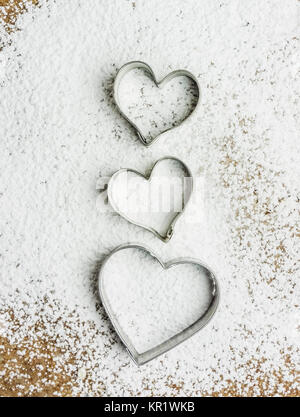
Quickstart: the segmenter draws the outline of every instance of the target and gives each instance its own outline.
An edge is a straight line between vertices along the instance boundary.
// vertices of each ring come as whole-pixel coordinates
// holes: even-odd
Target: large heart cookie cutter
[[[120,245],[110,253],[103,262],[99,273],[98,282],[98,288],[100,297],[106,312],[118,335],[126,347],[131,357],[138,366],[148,362],[160,355],[168,351],[192,336],[206,325],[210,321],[217,309],[219,301],[219,288],[217,280],[213,272],[204,264],[198,260],[191,258],[179,258],[166,262],[161,261],[159,257],[150,249],[135,243]],[[122,328],[113,310],[105,289],[105,280],[107,279],[105,275],[105,269],[108,261],[118,252],[130,248],[144,251],[148,255],[155,259],[161,265],[164,270],[171,268],[179,264],[194,264],[205,270],[211,281],[211,301],[205,312],[193,323],[177,334],[160,344],[142,353],[138,352],[127,335]]]
[[[154,143],[160,136],[168,131],[177,127],[187,120],[196,109],[200,101],[201,95],[200,91],[200,87],[196,78],[193,74],[186,70],[176,70],[170,73],[164,77],[161,81],[157,81],[153,71],[149,65],[143,62],[139,61],[132,61],[122,66],[119,70],[114,81],[113,92],[114,99],[119,112],[129,123],[133,127],[142,143],[148,147]],[[119,97],[119,88],[122,78],[130,71],[135,69],[141,69],[145,70],[147,74],[151,77],[153,81],[158,88],[162,87],[174,78],[180,76],[184,76],[192,80],[196,87],[197,101],[195,106],[189,114],[176,126],[168,128],[162,131],[154,137],[153,137],[151,141],[148,141],[139,128],[125,113],[122,109]]]
[[[171,156],[168,156],[161,158],[155,162],[149,174],[150,175],[145,175],[133,169],[123,168],[119,170],[113,174],[109,181],[107,190],[108,198],[109,202],[112,207],[120,216],[124,218],[131,223],[135,225],[143,228],[153,233],[165,243],[169,241],[173,235],[175,225],[179,218],[183,213],[190,199],[193,187],[193,179],[192,174],[188,167],[179,159]],[[146,225],[136,221],[125,214],[125,212],[121,211],[116,202],[113,195],[113,188],[117,178],[120,174],[125,172],[129,173],[133,173],[146,180],[150,180],[153,172],[156,166],[163,161],[167,160],[175,161],[180,164],[183,168],[186,173],[185,177],[189,179],[187,183],[188,189],[183,198],[183,204],[182,211],[178,212],[173,218],[169,225],[165,234],[163,235],[153,227],[150,227]]]

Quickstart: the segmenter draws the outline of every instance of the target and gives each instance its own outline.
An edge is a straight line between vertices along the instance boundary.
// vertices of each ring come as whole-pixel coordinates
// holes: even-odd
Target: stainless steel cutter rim
[[[148,246],[135,243],[123,244],[115,248],[104,260],[101,266],[98,277],[98,287],[99,295],[105,310],[117,334],[125,346],[130,356],[138,366],[142,365],[169,351],[195,334],[207,325],[214,315],[219,304],[220,294],[219,285],[215,274],[206,264],[199,260],[194,258],[184,257],[176,258],[167,262],[163,262],[158,255],[153,252]],[[203,315],[193,323],[177,334],[156,346],[140,354],[134,347],[126,333],[124,332],[111,308],[111,304],[106,296],[103,279],[105,266],[108,260],[117,252],[129,248],[135,248],[146,252],[160,263],[164,270],[168,269],[176,265],[190,263],[198,265],[204,268],[209,274],[209,278],[212,283],[212,300]]]
[[[127,168],[122,168],[115,172],[110,179],[108,183],[107,191],[108,199],[111,205],[115,212],[129,222],[134,225],[142,228],[151,232],[166,244],[170,240],[173,235],[175,225],[178,220],[183,214],[190,200],[193,190],[193,177],[191,172],[187,165],[178,158],[170,156],[166,156],[159,159],[153,164],[151,169],[148,175],[145,175],[138,171],[133,169]],[[115,180],[118,175],[123,172],[132,172],[143,178],[148,181],[150,180],[153,171],[158,163],[159,163],[165,160],[173,160],[180,163],[184,168],[187,174],[186,177],[191,178],[189,195],[187,201],[184,201],[184,203],[182,211],[177,213],[177,214],[169,225],[167,230],[166,235],[161,235],[158,231],[153,228],[134,221],[125,214],[118,209],[116,205],[112,196],[112,187]]]
[[[144,145],[144,146],[149,147],[153,144],[164,134],[169,131],[178,127],[184,123],[195,111],[200,103],[201,97],[201,92],[199,84],[197,78],[191,73],[187,70],[180,69],[171,72],[159,81],[157,80],[153,71],[151,67],[147,64],[141,61],[132,61],[123,65],[118,71],[114,81],[113,90],[113,97],[119,112],[135,130],[139,138]],[[119,88],[121,81],[126,74],[133,69],[144,69],[151,77],[158,88],[162,87],[166,84],[172,79],[178,76],[185,76],[191,79],[195,84],[197,88],[197,102],[195,106],[191,112],[176,126],[168,128],[159,133],[155,136],[149,141],[146,140],[146,138],[138,127],[122,110],[119,98]]]

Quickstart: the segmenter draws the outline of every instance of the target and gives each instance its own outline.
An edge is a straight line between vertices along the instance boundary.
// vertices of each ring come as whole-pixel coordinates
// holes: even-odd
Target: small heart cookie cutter
[[[167,262],[164,262],[149,248],[136,243],[129,243],[117,247],[105,258],[98,275],[98,289],[101,301],[108,316],[116,332],[123,343],[134,362],[139,366],[144,364],[165,353],[186,340],[203,328],[211,320],[217,309],[219,303],[220,293],[219,286],[215,275],[208,266],[196,259],[192,258],[177,258]],[[105,266],[110,258],[117,252],[129,248],[137,249],[144,251],[158,261],[164,270],[166,270],[178,264],[194,264],[199,266],[205,270],[208,274],[212,284],[212,289],[211,293],[212,297],[211,301],[205,312],[196,321],[174,336],[154,347],[140,354],[135,348],[130,339],[121,327],[116,315],[113,311],[110,303],[105,291],[105,283],[104,276]]]
[[[157,81],[157,80],[153,71],[149,65],[143,62],[139,61],[133,61],[125,64],[121,67],[117,73],[114,83],[113,90],[113,97],[119,112],[128,122],[134,129],[142,143],[147,147],[148,147],[155,143],[160,136],[169,131],[177,127],[187,120],[194,112],[200,103],[201,93],[200,87],[198,82],[196,78],[193,74],[186,70],[176,70],[166,75],[161,81]],[[119,97],[119,88],[121,81],[126,74],[130,71],[136,69],[141,69],[145,70],[147,74],[151,77],[153,81],[158,88],[162,87],[174,78],[180,76],[184,76],[192,80],[196,86],[197,94],[197,101],[195,106],[189,114],[179,123],[175,126],[166,129],[154,136],[149,142],[139,128],[125,113],[122,109]]]
[[[166,156],[157,160],[152,167],[148,175],[144,175],[138,171],[132,169],[126,168],[122,168],[114,173],[108,182],[107,193],[110,204],[114,210],[118,214],[129,222],[135,225],[143,228],[151,232],[164,242],[166,243],[170,240],[173,235],[175,225],[179,218],[183,214],[192,194],[193,186],[193,177],[191,172],[189,168],[179,159],[175,157],[170,156]],[[187,175],[185,177],[190,179],[189,183],[190,189],[189,188],[188,199],[184,198],[184,204],[182,210],[175,215],[168,227],[165,235],[163,235],[153,228],[135,221],[128,217],[124,212],[120,211],[113,197],[112,188],[117,176],[121,173],[125,172],[129,173],[130,172],[135,174],[146,180],[150,180],[152,173],[157,164],[165,160],[172,160],[179,163],[184,169]]]

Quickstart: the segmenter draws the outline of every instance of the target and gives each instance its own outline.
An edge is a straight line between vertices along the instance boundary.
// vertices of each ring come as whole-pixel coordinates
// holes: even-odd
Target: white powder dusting
[[[299,95],[299,1],[286,0],[284,9],[280,0],[243,2],[232,0],[207,2],[195,0],[151,1],[84,1],[40,0],[40,8],[32,8],[18,19],[16,32],[2,37],[7,47],[0,52],[2,69],[0,100],[0,264],[1,336],[25,349],[42,339],[47,346],[55,345],[51,367],[57,379],[65,374],[72,375],[72,395],[199,395],[205,394],[290,395],[297,391],[295,369],[298,358],[299,276]],[[139,368],[134,365],[113,331],[95,292],[95,280],[103,257],[115,247],[128,241],[136,241],[151,247],[165,260],[182,256],[199,258],[212,267],[221,282],[222,302],[213,322],[196,335],[159,359]],[[191,168],[194,176],[203,175],[206,180],[205,216],[200,224],[178,222],[173,239],[166,245],[148,232],[135,227],[117,215],[97,212],[97,178],[111,174],[121,167],[129,167],[143,172],[157,159],[170,154],[180,158]],[[143,60],[152,67],[158,79],[175,69],[186,68],[198,77],[203,95],[202,104],[190,121],[168,133],[150,149],[143,147],[132,130],[117,112],[112,100],[112,81],[119,67],[130,60]],[[36,394],[50,376],[44,373],[28,388],[28,395]],[[39,355],[47,356],[42,345]]]

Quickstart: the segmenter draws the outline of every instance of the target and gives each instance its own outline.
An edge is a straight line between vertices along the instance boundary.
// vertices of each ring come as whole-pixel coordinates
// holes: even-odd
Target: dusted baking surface
[[[0,186],[0,289],[0,395],[222,395],[229,396],[276,395],[299,396],[296,374],[299,336],[297,325],[299,292],[297,288],[299,249],[299,136],[299,1],[287,1],[284,10],[280,1],[250,2],[222,1],[152,2],[112,1],[104,7],[97,1],[74,2],[52,1],[27,1],[0,1],[1,32],[0,73],[0,159],[2,168]],[[196,256],[212,266],[221,282],[222,304],[213,322],[189,341],[155,361],[139,369],[131,362],[110,325],[96,295],[96,280],[102,258],[112,249],[128,239],[143,242],[161,254],[164,260],[179,256]],[[123,165],[144,172],[158,158],[170,153],[186,162],[196,176],[204,176],[211,192],[206,200],[211,216],[195,227],[180,221],[176,235],[167,246],[116,216],[97,211],[97,178],[111,174]],[[150,150],[144,149],[128,126],[117,113],[111,99],[111,82],[119,66],[132,59],[143,59],[161,76],[172,70],[184,67],[197,75],[203,94],[203,102],[195,120],[182,128],[172,131]]]

